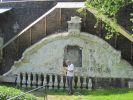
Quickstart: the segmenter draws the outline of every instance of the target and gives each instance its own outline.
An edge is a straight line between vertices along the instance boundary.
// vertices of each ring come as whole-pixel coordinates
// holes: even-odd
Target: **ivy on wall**
[[[93,9],[94,9],[99,12],[98,13],[96,16],[97,22],[95,26],[96,28],[100,21],[101,22],[102,20],[102,24],[103,24],[106,31],[107,31],[106,34],[105,38],[108,39],[109,39],[115,35],[118,35],[118,32],[116,27],[115,26],[117,22],[116,15],[119,10],[125,6],[129,5],[129,4],[133,3],[133,0],[86,0],[85,3],[85,8],[77,10],[79,11],[79,12],[85,15],[84,9],[90,9],[88,8]],[[111,19],[114,23],[114,24],[113,28],[111,25],[110,27],[110,23],[107,23],[109,22],[101,19],[101,16],[98,15],[102,14],[106,16]]]

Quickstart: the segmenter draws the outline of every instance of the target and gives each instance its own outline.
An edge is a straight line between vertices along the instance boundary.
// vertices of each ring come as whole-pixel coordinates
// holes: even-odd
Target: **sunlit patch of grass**
[[[48,100],[133,100],[133,89],[105,89],[107,90],[103,89],[99,89],[101,90],[96,90],[90,91],[86,90],[78,91],[74,91],[75,94],[74,95],[67,95],[67,92],[66,91],[56,90],[52,90],[48,91]],[[41,99],[43,100],[43,97],[41,97],[37,100],[41,100]],[[78,95],[75,93],[80,93],[80,95]]]

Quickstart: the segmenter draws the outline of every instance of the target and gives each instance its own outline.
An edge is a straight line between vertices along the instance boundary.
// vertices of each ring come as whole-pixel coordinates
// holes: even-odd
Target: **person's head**
[[[69,60],[67,60],[65,61],[67,65],[70,65],[71,63],[71,61]]]

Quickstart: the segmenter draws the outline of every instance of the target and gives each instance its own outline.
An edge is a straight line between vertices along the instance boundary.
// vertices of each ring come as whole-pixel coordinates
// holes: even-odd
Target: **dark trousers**
[[[72,90],[72,83],[73,77],[69,76],[67,76],[67,80],[68,88],[68,92],[70,92],[71,94]]]

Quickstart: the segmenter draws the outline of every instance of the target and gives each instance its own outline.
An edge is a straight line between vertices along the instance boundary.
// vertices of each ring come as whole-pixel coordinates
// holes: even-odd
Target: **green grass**
[[[115,89],[111,88],[113,89],[103,89],[88,91],[90,90],[81,90],[83,91],[76,90],[74,91],[74,95],[69,96],[66,91],[60,90],[48,90],[48,100],[133,100],[133,89]],[[44,100],[44,89],[38,91],[31,93],[39,99],[37,100]],[[21,90],[26,92],[27,91],[30,89],[24,89],[20,88]],[[14,92],[15,90],[14,94],[17,94],[17,92],[15,89]],[[7,92],[9,90],[5,88]],[[76,94],[79,93],[80,93],[80,95]],[[13,86],[9,86],[7,87],[11,87]],[[1,91],[3,91],[2,88]]]
[[[69,96],[66,91],[52,90],[48,91],[48,100],[133,100],[133,89],[108,89],[104,90],[100,89],[101,90],[97,90],[89,91],[88,90],[76,91],[74,93],[76,94]],[[38,96],[38,100],[43,100],[43,97],[39,97],[44,94],[42,94],[38,92],[37,94],[36,92],[36,96]],[[79,92],[81,94],[79,95],[78,95],[75,93]]]

